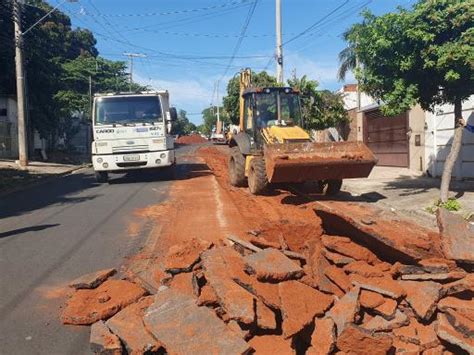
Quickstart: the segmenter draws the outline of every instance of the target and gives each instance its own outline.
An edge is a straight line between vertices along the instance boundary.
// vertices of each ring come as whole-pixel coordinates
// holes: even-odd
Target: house
[[[383,115],[380,109],[380,104],[364,93],[357,93],[357,84],[350,84],[344,86],[340,91],[350,118],[348,140],[354,140],[363,141],[374,153],[378,159],[378,165],[405,168],[423,172],[435,177],[441,176],[444,164],[454,133],[454,116],[452,104],[436,107],[433,113],[424,110],[418,105],[396,116],[390,117]],[[464,136],[460,156],[453,172],[453,176],[460,179],[474,177],[474,135],[467,132]],[[463,103],[463,117],[474,125],[474,95]]]
[[[17,102],[12,96],[0,96],[0,158],[18,158],[18,140],[17,111]]]

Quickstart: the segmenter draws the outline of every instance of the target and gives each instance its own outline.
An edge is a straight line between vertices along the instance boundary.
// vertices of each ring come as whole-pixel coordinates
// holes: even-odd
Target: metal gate
[[[364,112],[364,141],[378,159],[378,166],[409,167],[409,138],[407,134],[408,130],[408,112],[396,116],[388,117],[383,115],[379,109]]]

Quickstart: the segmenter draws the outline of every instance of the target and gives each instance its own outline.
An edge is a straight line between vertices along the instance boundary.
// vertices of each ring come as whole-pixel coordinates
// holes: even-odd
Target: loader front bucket
[[[370,173],[377,161],[370,149],[363,142],[331,142],[325,143],[305,142],[301,143],[270,144],[264,146],[264,155],[268,180],[271,183],[298,182],[314,181],[331,179],[340,180],[348,178],[356,178],[367,177]]]

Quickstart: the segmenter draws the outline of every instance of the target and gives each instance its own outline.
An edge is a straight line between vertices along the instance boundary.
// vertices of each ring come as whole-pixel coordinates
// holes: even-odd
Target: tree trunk
[[[455,126],[455,130],[450,152],[449,153],[446,159],[442,176],[441,183],[440,194],[440,198],[441,202],[446,202],[448,199],[449,188],[453,169],[455,163],[458,157],[462,144],[462,137],[464,128],[459,122],[462,117],[462,105],[461,100],[457,99],[454,104]]]

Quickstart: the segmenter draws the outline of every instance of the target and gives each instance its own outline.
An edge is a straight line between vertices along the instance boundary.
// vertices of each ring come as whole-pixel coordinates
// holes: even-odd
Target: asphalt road
[[[96,184],[91,168],[6,196],[0,200],[0,354],[79,354],[90,353],[88,345],[89,327],[63,326],[59,320],[60,308],[64,301],[63,286],[76,277],[102,268],[119,267],[125,262],[125,258],[139,250],[146,239],[148,230],[145,225],[138,234],[131,238],[127,230],[130,223],[147,223],[132,216],[133,210],[165,201],[171,182],[160,176],[158,172],[142,174],[112,175],[112,184]],[[178,150],[178,164],[180,155],[189,153],[190,147],[183,147]],[[182,165],[178,167],[181,173],[187,168]]]

